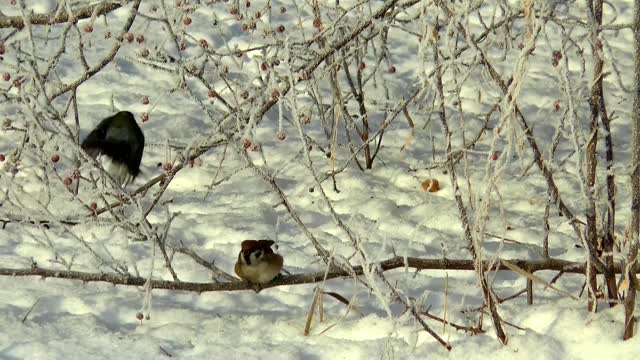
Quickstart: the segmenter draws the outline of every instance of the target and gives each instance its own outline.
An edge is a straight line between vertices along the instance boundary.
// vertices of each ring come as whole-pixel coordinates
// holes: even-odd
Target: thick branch
[[[113,2],[111,3],[99,3],[95,5],[89,5],[77,8],[72,15],[71,19],[74,21],[81,19],[91,18],[94,13],[96,17],[109,13],[123,5],[123,3]],[[32,14],[29,20],[32,25],[47,25],[65,23],[70,20],[69,14],[65,10],[47,14]],[[25,26],[23,16],[8,16],[0,15],[0,28],[14,28],[21,29]]]
[[[146,277],[126,276],[110,273],[92,273],[76,271],[55,270],[33,267],[20,269],[0,268],[0,275],[9,276],[35,276],[79,280],[86,282],[107,282],[118,285],[144,286],[147,281]],[[198,292],[223,291],[254,290],[253,286],[239,280],[235,282],[221,283],[199,283],[182,281],[178,282],[165,280],[150,280],[151,288],[161,289]],[[545,270],[556,271],[561,271],[565,273],[586,273],[586,263],[550,258],[539,260],[512,259],[508,261],[520,268],[532,273]],[[262,285],[262,289],[271,287],[315,283],[329,279],[352,276],[342,269],[333,269],[326,274],[324,270],[319,272],[281,276],[270,283]],[[472,260],[427,259],[406,257],[406,267],[422,270],[457,270],[476,271]],[[405,267],[405,258],[397,256],[376,264],[383,271]],[[354,265],[353,270],[357,275],[363,275],[363,267]],[[622,269],[622,263],[615,263],[613,271],[620,273]],[[485,260],[482,265],[486,271],[491,264],[495,268],[496,264]],[[500,264],[499,269],[509,271],[506,267]]]

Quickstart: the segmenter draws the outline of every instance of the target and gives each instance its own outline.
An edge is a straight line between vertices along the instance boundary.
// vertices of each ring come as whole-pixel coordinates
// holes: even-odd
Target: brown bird
[[[238,259],[235,265],[235,273],[244,280],[254,284],[266,284],[275,278],[281,272],[283,265],[283,257],[272,250],[270,246],[276,243],[272,240],[246,240],[241,243],[241,250],[238,256]]]

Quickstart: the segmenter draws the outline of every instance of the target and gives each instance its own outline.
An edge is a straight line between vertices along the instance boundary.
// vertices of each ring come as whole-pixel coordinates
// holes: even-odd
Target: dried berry
[[[149,100],[148,96],[144,96],[142,100],[142,104],[147,105],[148,105],[150,101]]]
[[[10,81],[11,77],[10,74],[5,72],[2,77],[4,81]]]
[[[190,25],[192,23],[192,19],[188,16],[183,19],[183,24],[186,26]]]
[[[208,48],[208,44],[207,40],[203,39],[200,39],[199,42],[200,47],[204,48],[204,49]]]
[[[146,40],[145,39],[144,35],[141,34],[136,37],[136,39],[137,43],[141,44],[142,43]]]
[[[316,28],[320,29],[322,27],[322,23],[320,19],[317,18],[313,20],[313,26]]]
[[[60,159],[60,158],[59,154],[55,153],[51,156],[51,161],[55,163],[57,163]]]
[[[143,123],[148,121],[149,119],[149,114],[146,112],[145,112],[141,114],[141,118]]]
[[[285,31],[285,27],[284,25],[280,25],[277,27],[277,31],[281,33]]]
[[[439,184],[438,180],[434,179],[426,179],[426,180],[422,182],[421,187],[422,185],[423,190],[430,192],[436,192],[440,190]]]
[[[284,141],[286,138],[286,133],[280,130],[276,133],[276,138],[281,141]]]
[[[4,162],[5,160],[6,159],[4,154],[0,154],[0,162]]]
[[[84,27],[84,31],[87,33],[89,33],[93,32],[93,27],[91,25],[87,25]]]
[[[131,33],[127,33],[125,36],[126,40],[130,43],[134,41],[134,35]]]
[[[73,182],[72,178],[68,177],[66,177],[63,182],[66,186],[70,186]]]
[[[217,96],[217,92],[214,90],[209,90],[208,92],[208,96],[209,98],[213,98]]]
[[[392,74],[393,74],[397,71],[396,70],[395,66],[391,66],[390,68],[389,66],[388,72]]]

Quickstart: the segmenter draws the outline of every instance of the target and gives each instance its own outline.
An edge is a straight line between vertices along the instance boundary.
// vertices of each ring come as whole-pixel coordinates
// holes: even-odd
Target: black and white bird
[[[121,111],[113,115],[102,120],[88,135],[80,146],[92,157],[100,162],[105,170],[123,187],[132,182],[140,171],[140,165],[144,149],[144,135],[137,123],[132,113],[127,111]]]

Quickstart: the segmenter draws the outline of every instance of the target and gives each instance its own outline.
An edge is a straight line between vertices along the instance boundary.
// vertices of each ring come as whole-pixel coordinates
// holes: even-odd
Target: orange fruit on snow
[[[439,182],[435,179],[426,179],[426,180],[422,182],[422,186],[423,190],[430,192],[436,192],[440,190]]]

